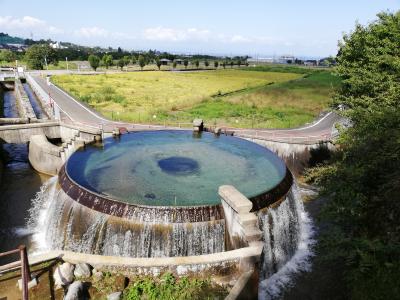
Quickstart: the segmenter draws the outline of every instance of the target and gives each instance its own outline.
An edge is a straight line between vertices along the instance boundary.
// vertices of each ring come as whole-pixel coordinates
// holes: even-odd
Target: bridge
[[[9,80],[13,80],[17,78],[23,78],[24,76],[24,72],[19,72],[17,69],[9,67],[0,67],[0,82],[8,81]]]

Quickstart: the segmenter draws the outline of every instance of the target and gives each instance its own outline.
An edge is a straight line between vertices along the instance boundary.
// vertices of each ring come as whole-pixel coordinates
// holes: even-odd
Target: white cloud
[[[36,18],[29,16],[25,16],[21,18],[18,18],[10,16],[0,16],[0,28],[8,30],[21,30],[23,31],[28,30],[32,31],[33,30],[46,33],[50,33],[55,34],[64,32],[64,31],[54,26],[48,25],[46,21]]]
[[[154,41],[161,41],[176,42],[191,41],[208,42],[228,44],[244,44],[253,43],[261,45],[287,45],[286,41],[279,39],[263,36],[246,36],[238,34],[230,35],[220,33],[216,34],[212,33],[210,30],[193,28],[183,29],[176,29],[159,26],[159,27],[148,28],[143,31],[142,36],[144,39]]]
[[[148,28],[143,31],[143,37],[148,40],[157,41],[171,41],[176,42],[180,41],[197,40],[205,41],[209,40],[211,34],[209,30],[204,30],[195,28],[181,29],[166,28],[159,26],[161,27]]]
[[[75,35],[82,37],[89,38],[108,37],[110,34],[108,30],[94,26],[95,27],[83,27],[79,29],[74,31]]]
[[[252,41],[253,40],[247,37],[245,37],[241,35],[235,35],[231,37],[230,40],[233,43],[247,43]]]

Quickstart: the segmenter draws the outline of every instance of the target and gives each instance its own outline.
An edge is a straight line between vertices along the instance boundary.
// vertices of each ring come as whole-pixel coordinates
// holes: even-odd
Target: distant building
[[[7,49],[13,51],[20,52],[24,52],[26,50],[27,46],[23,44],[9,43],[5,43],[7,44],[0,44],[0,49]]]
[[[318,66],[318,62],[319,64],[318,60],[306,60],[305,62],[304,60],[304,65],[307,66]]]
[[[160,59],[161,66],[162,65],[168,65],[171,61],[169,59],[163,58],[164,59]]]
[[[274,61],[275,60],[271,57],[258,57],[256,58],[249,58],[248,57],[247,62],[252,63],[273,63]]]
[[[175,59],[174,62],[178,65],[182,65],[183,64],[183,60],[181,59]]]
[[[66,47],[61,45],[60,42],[56,42],[54,43],[50,43],[50,47],[52,47],[54,49],[64,49],[68,47]]]
[[[295,57],[291,55],[284,55],[280,57],[274,62],[277,63],[286,64],[290,64],[295,62]]]

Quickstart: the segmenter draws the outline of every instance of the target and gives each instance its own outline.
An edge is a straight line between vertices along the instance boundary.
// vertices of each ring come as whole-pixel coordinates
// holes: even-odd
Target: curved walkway
[[[223,131],[228,131],[237,136],[261,139],[285,143],[308,144],[330,141],[334,138],[334,124],[341,120],[340,116],[333,112],[329,112],[322,117],[318,119],[312,124],[297,128],[289,129],[252,129],[226,128],[222,128]],[[46,92],[65,114],[70,121],[92,126],[110,127],[123,126],[137,129],[162,128],[166,128],[165,126],[155,125],[136,124],[112,121],[105,118],[91,108],[81,103],[53,84],[48,85],[45,78],[40,77],[36,74],[32,74],[33,79],[37,82],[42,89]],[[171,129],[177,127],[166,127]]]

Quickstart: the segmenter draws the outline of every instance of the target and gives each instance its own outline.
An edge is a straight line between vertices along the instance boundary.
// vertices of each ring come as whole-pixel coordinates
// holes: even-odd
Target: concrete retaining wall
[[[29,142],[30,136],[43,134],[47,137],[52,139],[57,138],[61,138],[65,143],[78,135],[80,141],[87,143],[93,142],[97,139],[101,138],[101,133],[100,129],[88,127],[80,127],[53,121],[54,122],[47,122],[12,125],[8,125],[0,126],[0,139],[7,143],[25,143]]]
[[[35,135],[31,136],[29,146],[29,160],[33,168],[39,172],[51,175],[56,175],[63,165],[63,161],[60,154],[61,148],[52,144],[47,140],[46,136],[42,134],[43,135]]]
[[[81,263],[87,263],[98,269],[109,269],[129,272],[135,274],[141,274],[156,275],[168,271],[180,276],[194,272],[200,272],[206,276],[219,274],[220,275],[226,274],[227,271],[240,270],[241,261],[252,259],[259,259],[262,251],[262,245],[258,245],[230,251],[197,256],[175,257],[132,258],[128,257],[106,256],[81,253],[67,251],[51,251],[40,255],[28,257],[30,264],[33,264],[57,258],[74,264]]]
[[[18,125],[10,125],[0,126],[0,139],[7,143],[25,143],[29,142],[31,135],[39,135],[43,134],[49,138],[60,138],[60,127],[58,122],[49,122],[47,123],[41,123]]]
[[[269,149],[274,152],[283,160],[294,175],[298,175],[301,174],[305,167],[308,167],[311,156],[312,151],[316,151],[322,147],[326,147],[332,151],[335,149],[335,146],[330,142],[304,144],[286,143],[282,142],[270,141],[262,139],[248,138],[243,138],[245,139],[263,146]]]

